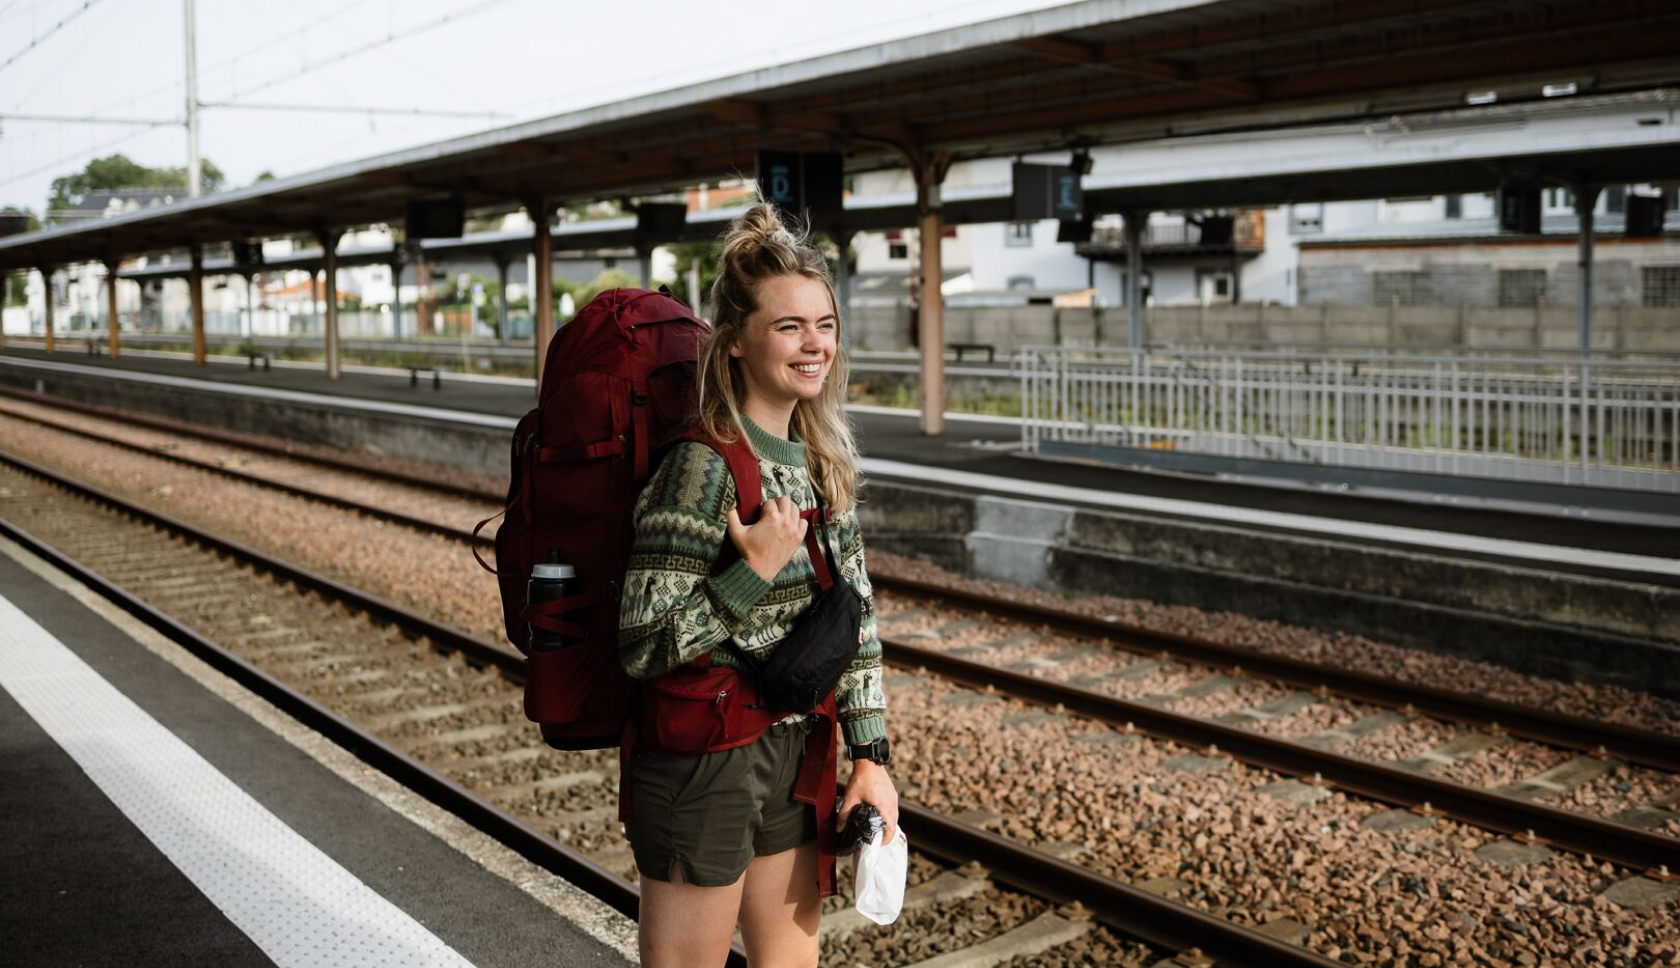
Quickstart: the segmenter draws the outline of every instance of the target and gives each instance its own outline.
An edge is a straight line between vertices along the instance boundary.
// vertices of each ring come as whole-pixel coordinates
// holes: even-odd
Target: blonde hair
[[[835,356],[826,380],[816,398],[797,401],[790,423],[806,446],[807,466],[813,483],[833,512],[853,507],[859,483],[858,454],[850,424],[843,410],[849,368],[843,342],[838,339],[843,320],[825,259],[808,241],[808,229],[794,224],[797,233],[785,225],[776,207],[761,198],[733,221],[721,239],[717,274],[710,291],[709,304],[712,332],[699,358],[697,423],[706,433],[726,443],[744,436],[741,411],[745,390],[738,363],[729,351],[742,337],[748,318],[758,309],[757,290],[762,281],[778,276],[801,276],[822,282],[837,323]]]

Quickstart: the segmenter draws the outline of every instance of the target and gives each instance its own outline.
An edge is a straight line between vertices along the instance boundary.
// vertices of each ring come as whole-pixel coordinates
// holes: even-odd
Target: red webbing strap
[[[556,618],[559,614],[605,602],[607,595],[598,590],[564,598],[528,605],[521,610],[521,617],[531,624],[551,632],[580,639],[588,637],[588,630],[583,626]]]
[[[479,553],[477,538],[484,527],[492,521],[504,515],[513,506],[511,505],[496,514],[477,523],[472,533],[473,542],[472,551],[475,559],[483,570],[499,577],[504,574],[488,564]],[[515,497],[515,504],[519,502],[519,497]]]
[[[813,568],[820,587],[825,592],[834,586],[835,582],[822,543],[819,539],[819,527],[826,519],[826,510],[819,506],[818,508],[801,512],[801,518],[808,522],[804,541],[808,556]]]
[[[837,704],[835,692],[831,691],[813,713],[816,718],[807,738],[794,793],[794,801],[813,804],[818,828],[817,842],[819,851],[818,882],[820,896],[826,897],[836,893],[836,828],[835,805],[837,786]]]
[[[550,463],[580,460],[619,455],[625,451],[625,444],[617,439],[567,447],[542,447],[538,449],[537,458],[539,463]]]
[[[648,465],[652,442],[649,438],[651,431],[649,423],[649,412],[650,408],[649,391],[645,376],[639,376],[634,380],[632,388],[631,415],[634,454],[633,481],[642,482],[646,480],[649,472]]]

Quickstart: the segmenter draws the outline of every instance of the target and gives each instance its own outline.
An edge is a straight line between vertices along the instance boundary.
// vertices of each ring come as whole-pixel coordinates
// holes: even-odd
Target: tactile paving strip
[[[364,968],[470,968],[472,964],[285,824],[124,695],[9,600],[0,595],[0,683],[159,850],[278,966]]]

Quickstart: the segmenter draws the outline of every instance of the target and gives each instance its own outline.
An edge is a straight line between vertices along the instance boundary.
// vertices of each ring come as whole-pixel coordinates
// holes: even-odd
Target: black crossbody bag
[[[762,703],[799,714],[812,711],[836,686],[860,647],[862,599],[842,575],[827,526],[827,509],[819,495],[817,509],[812,514],[805,544],[820,587],[814,601],[800,616],[793,629],[763,663],[737,651],[747,662],[759,684]]]

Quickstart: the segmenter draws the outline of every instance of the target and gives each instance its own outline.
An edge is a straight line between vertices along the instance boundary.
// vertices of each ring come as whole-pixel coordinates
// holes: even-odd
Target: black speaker
[[[464,234],[465,205],[463,200],[456,198],[437,200],[409,201],[405,207],[405,238],[411,240],[426,238],[458,238]]]
[[[1200,244],[1206,246],[1223,246],[1232,244],[1234,230],[1234,219],[1230,216],[1206,216],[1200,220]]]
[[[1541,191],[1537,188],[1515,187],[1502,187],[1498,194],[1499,230],[1527,234],[1539,234],[1541,226]]]
[[[666,203],[644,202],[636,207],[637,220],[636,235],[639,243],[654,244],[671,241],[681,236],[686,227],[687,203]]]
[[[263,252],[261,243],[253,241],[233,241],[232,246],[232,254],[235,265],[241,267],[257,267],[263,265]]]
[[[1058,222],[1057,242],[1084,243],[1091,241],[1093,233],[1091,221],[1081,220],[1062,220]]]
[[[1639,195],[1631,194],[1626,198],[1625,219],[1625,237],[1634,238],[1661,238],[1666,211],[1665,200],[1662,196]]]

